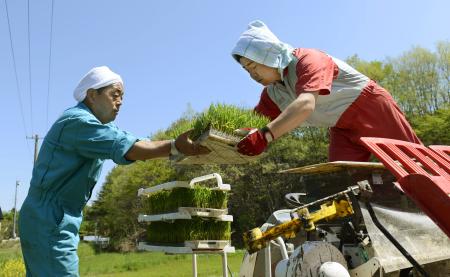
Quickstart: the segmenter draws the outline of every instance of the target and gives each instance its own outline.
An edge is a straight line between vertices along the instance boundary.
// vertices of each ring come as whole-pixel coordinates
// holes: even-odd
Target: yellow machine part
[[[273,227],[263,233],[259,228],[255,228],[243,234],[244,243],[249,253],[253,253],[266,247],[270,241],[275,239],[280,236],[282,236],[288,239],[293,237],[303,228],[307,231],[315,230],[315,222],[323,220],[330,220],[339,217],[345,217],[353,214],[354,212],[350,202],[346,200],[334,200],[323,203],[320,207],[320,209],[310,214],[308,208],[304,208],[294,211],[299,216],[289,221]]]
[[[307,208],[301,209],[296,211],[299,216],[305,218],[308,225],[302,227],[307,231],[311,231],[315,229],[314,223],[323,220],[331,220],[338,217],[345,217],[353,214],[354,212],[352,207],[350,203],[346,200],[341,200],[338,202],[333,200],[333,201],[325,203],[321,205],[319,210],[314,212],[310,214]]]

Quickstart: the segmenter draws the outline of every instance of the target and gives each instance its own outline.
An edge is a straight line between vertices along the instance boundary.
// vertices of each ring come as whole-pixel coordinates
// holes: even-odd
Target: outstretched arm
[[[241,154],[252,156],[261,154],[266,149],[268,144],[273,140],[278,138],[296,128],[300,126],[311,114],[314,111],[317,97],[319,93],[317,90],[313,92],[306,92],[302,93],[275,119],[262,129],[254,129],[249,132],[247,136],[240,141],[237,146],[238,150]]]
[[[157,141],[147,141],[143,140],[135,143],[126,154],[125,157],[126,159],[131,161],[138,160],[145,160],[164,157],[168,157],[171,152],[171,140]],[[210,152],[208,149],[192,142],[193,141],[188,138],[190,131],[181,134],[176,140],[175,145],[178,151],[187,156],[196,155],[206,154]]]
[[[171,140],[159,141],[150,141],[142,140],[136,142],[125,155],[126,159],[131,161],[140,160],[144,160],[156,158],[167,157],[169,156],[171,145],[170,146]]]
[[[314,110],[316,102],[319,92],[314,91],[312,92],[304,92],[299,95],[279,116],[267,125],[269,129],[274,137],[276,139],[298,127],[309,117]]]

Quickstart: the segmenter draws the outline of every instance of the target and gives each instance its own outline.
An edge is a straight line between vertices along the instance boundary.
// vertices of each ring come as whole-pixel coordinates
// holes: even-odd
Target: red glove
[[[237,144],[238,152],[244,155],[251,156],[255,156],[261,154],[267,147],[269,142],[270,142],[274,139],[272,132],[266,127],[259,129],[253,129]]]

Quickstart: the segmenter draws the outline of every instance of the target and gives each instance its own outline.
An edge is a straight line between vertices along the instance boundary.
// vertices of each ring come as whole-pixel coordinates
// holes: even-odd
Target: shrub
[[[26,272],[25,271],[25,266],[23,260],[20,258],[15,258],[17,259],[12,259],[8,260],[1,265],[0,270],[0,276],[7,277],[16,277],[25,276]]]

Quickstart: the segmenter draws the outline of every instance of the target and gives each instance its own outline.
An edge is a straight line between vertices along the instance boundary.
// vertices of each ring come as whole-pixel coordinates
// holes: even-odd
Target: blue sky
[[[257,19],[263,20],[280,39],[296,47],[319,48],[341,59],[356,54],[366,60],[382,60],[388,57],[395,57],[417,45],[433,50],[437,41],[450,39],[450,2],[445,0],[412,1],[400,0],[355,1],[286,1],[240,1],[174,0],[154,1],[76,0],[68,1],[54,0],[52,51],[49,88],[48,82],[51,0],[30,1],[31,91],[29,79],[27,0],[7,0],[13,46],[16,61],[20,95],[16,86],[4,0],[0,5],[0,79],[3,84],[0,117],[2,130],[0,138],[0,207],[6,211],[13,207],[15,182],[19,179],[18,208],[26,196],[31,177],[34,141],[24,139],[34,134],[44,137],[52,123],[64,109],[76,104],[72,92],[80,78],[93,66],[107,65],[124,79],[126,92],[123,106],[116,122],[119,127],[140,136],[146,136],[167,127],[187,110],[189,105],[196,111],[202,111],[215,101],[251,107],[256,103],[261,89],[231,58],[230,52],[241,32],[245,30],[248,22]],[[101,178],[94,192],[98,192],[107,173],[115,164],[109,161],[105,165]]]

